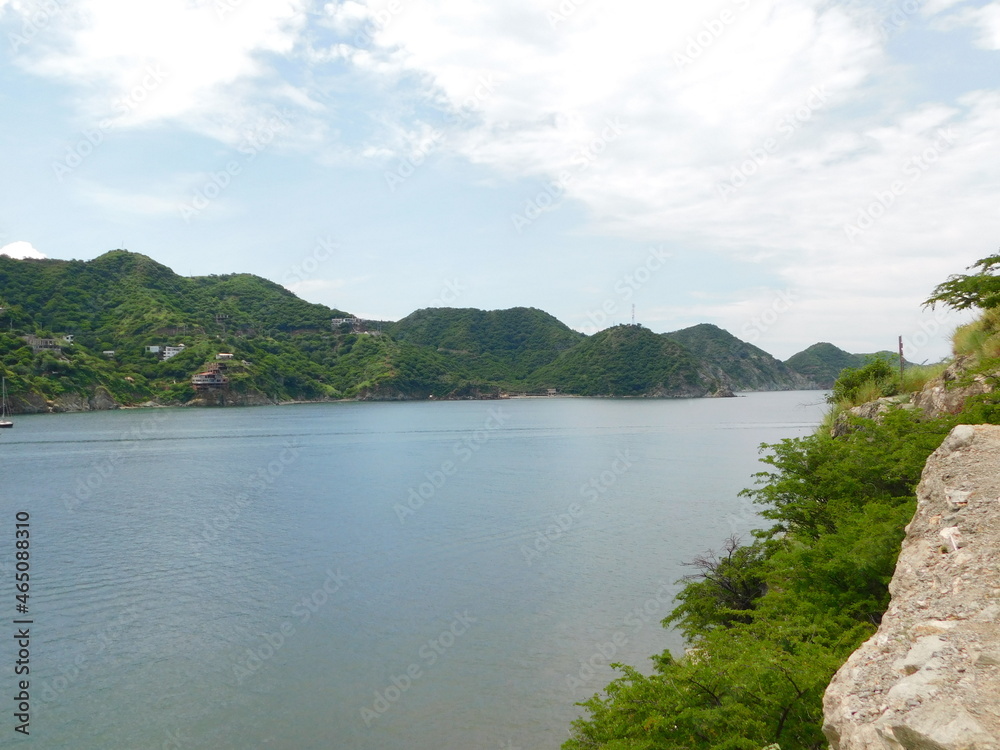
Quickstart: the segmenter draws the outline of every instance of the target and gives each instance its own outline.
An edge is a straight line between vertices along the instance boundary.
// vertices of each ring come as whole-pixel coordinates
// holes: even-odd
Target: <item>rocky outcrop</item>
[[[995,623],[1000,616],[1000,426],[957,426],[927,462],[917,491],[918,507],[910,524],[890,587],[891,603],[876,634],[857,650],[839,670],[827,690],[824,701],[825,731],[833,750],[1000,750],[1000,630]]]
[[[735,398],[736,396],[732,389],[727,386],[723,385],[717,388],[714,392],[709,393],[706,397],[711,398]]]
[[[117,409],[121,406],[106,389],[100,386],[88,397],[77,393],[66,393],[51,399],[46,399],[42,395],[35,393],[22,394],[11,399],[12,414],[59,413]]]
[[[947,414],[956,414],[961,411],[967,401],[971,396],[990,393],[993,389],[986,374],[978,374],[969,379],[965,374],[967,370],[976,363],[960,357],[956,362],[949,366],[940,377],[929,383],[919,392],[914,394],[913,403],[932,418]],[[967,381],[964,385],[959,384],[963,379]]]
[[[110,393],[110,392],[103,387],[98,387],[93,394],[88,400],[88,405],[91,410],[109,410],[119,408],[119,404]]]
[[[679,343],[700,360],[699,370],[702,377],[709,382],[715,382],[734,391],[773,391],[818,389],[817,384],[811,379],[797,372],[758,347],[739,339],[728,332],[712,324],[701,324],[677,331],[661,335]]]
[[[244,392],[238,392],[221,389],[219,390],[207,390],[199,393],[197,397],[185,403],[184,406],[199,407],[252,406],[273,405],[278,402],[257,390],[248,390]]]
[[[830,433],[834,437],[841,437],[854,430],[849,417],[854,417],[874,420],[880,423],[882,415],[894,408],[913,409],[918,408],[912,401],[908,401],[909,395],[885,397],[850,408],[835,417]]]

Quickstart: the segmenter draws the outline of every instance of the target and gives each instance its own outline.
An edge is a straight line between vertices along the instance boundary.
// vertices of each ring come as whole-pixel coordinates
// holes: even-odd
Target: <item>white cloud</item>
[[[989,50],[1000,50],[1000,2],[993,2],[979,8],[966,9],[957,14],[960,22],[970,25],[977,29],[979,33],[977,43],[982,47]]]
[[[885,26],[900,34],[933,20],[938,53],[961,57],[968,33],[948,34],[959,25],[976,27],[982,47],[1000,49],[1000,1],[974,8],[957,0],[931,0],[916,7],[888,0],[712,0],[702,3],[667,3],[650,0],[512,0],[502,3],[469,3],[465,0],[343,0],[310,14],[307,0],[248,3],[241,0],[164,0],[149,9],[120,0],[82,0],[19,53],[22,66],[76,86],[85,117],[121,115],[126,126],[177,123],[235,145],[276,107],[287,104],[296,115],[294,145],[313,150],[322,164],[378,162],[431,149],[487,168],[479,172],[519,182],[558,183],[556,200],[585,207],[593,234],[668,245],[682,253],[711,252],[765,268],[777,288],[794,287],[806,302],[796,308],[797,325],[809,330],[825,329],[837,300],[859,301],[836,326],[865,326],[862,295],[880,296],[908,314],[942,278],[991,251],[1000,227],[994,208],[1000,198],[1000,95],[991,90],[957,93],[946,100],[923,100],[914,81],[924,71],[892,59]],[[94,187],[90,199],[150,216],[169,212],[168,189],[132,195]],[[738,325],[760,294],[750,288],[704,310]],[[522,198],[493,208],[500,217],[522,213],[542,188],[531,187]],[[158,177],[158,185],[184,182],[174,175]],[[510,243],[521,239],[511,223]]]
[[[671,4],[629,0],[614,4],[517,2],[475,7],[459,0],[410,2],[375,30],[373,49],[354,64],[418,76],[430,86],[428,98],[455,111],[471,105],[478,113],[443,146],[508,176],[558,183],[556,200],[579,202],[589,210],[594,231],[645,242],[669,241],[689,252],[709,250],[760,260],[808,299],[825,300],[823,307],[802,305],[796,314],[805,326],[823,326],[833,300],[883,294],[890,284],[901,307],[921,299],[958,264],[984,255],[1000,230],[992,208],[1000,198],[995,176],[1000,152],[1000,98],[992,91],[973,92],[950,102],[909,100],[898,84],[907,75],[889,59],[872,8],[804,0]],[[990,27],[998,2],[975,12],[982,27]],[[504,212],[515,215],[542,192],[531,191]],[[477,81],[496,81],[487,95],[475,97]],[[566,7],[578,10],[551,23],[548,13]],[[738,322],[741,312],[734,300],[727,315]],[[952,3],[937,2],[933,13],[945,11]]]
[[[264,3],[241,0],[163,0],[148,5],[123,0],[81,0],[65,12],[51,17],[46,28],[20,50],[20,64],[34,73],[67,82],[82,90],[79,102],[82,117],[93,124],[114,117],[117,124],[140,125],[173,121],[217,135],[239,129],[238,123],[253,120],[262,103],[273,104],[296,99],[298,93],[276,75],[268,56],[289,56],[304,25],[307,0],[270,0]],[[23,8],[20,12],[27,18],[33,8]]]
[[[32,246],[30,242],[24,241],[16,241],[0,248],[0,254],[15,259],[44,259],[47,257]]]

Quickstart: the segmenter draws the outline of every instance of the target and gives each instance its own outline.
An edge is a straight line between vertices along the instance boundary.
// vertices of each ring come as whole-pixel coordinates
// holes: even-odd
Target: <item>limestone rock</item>
[[[976,363],[968,358],[960,358],[950,365],[941,376],[928,384],[913,396],[913,402],[916,407],[922,409],[931,419],[946,414],[956,414],[961,411],[969,397],[991,392],[992,388],[983,374],[974,376],[970,384],[962,386],[955,385],[970,366]]]
[[[1000,750],[1000,630],[995,622],[1000,615],[1000,425],[957,426],[926,464],[918,490],[918,507],[906,535],[890,588],[892,600],[877,633],[848,658],[829,686],[824,699],[825,731],[833,750]]]
[[[732,389],[725,385],[723,385],[718,387],[715,391],[708,394],[707,397],[712,398],[735,398],[736,396]]]
[[[89,408],[92,410],[107,410],[116,409],[120,406],[110,393],[103,387],[98,387],[89,399]]]
[[[905,396],[884,397],[853,407],[838,416],[833,425],[831,433],[834,437],[840,437],[849,433],[852,428],[848,419],[848,415],[855,417],[880,421],[881,416],[895,406],[903,408],[916,408],[910,403],[905,403]]]

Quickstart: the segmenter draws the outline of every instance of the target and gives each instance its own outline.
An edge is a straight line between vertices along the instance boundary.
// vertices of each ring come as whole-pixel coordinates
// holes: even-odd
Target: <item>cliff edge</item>
[[[956,427],[926,463],[917,492],[918,507],[907,532],[890,587],[891,603],[876,634],[863,644],[837,672],[824,697],[824,730],[833,750],[1000,750],[1000,563],[1000,425],[961,426]]]

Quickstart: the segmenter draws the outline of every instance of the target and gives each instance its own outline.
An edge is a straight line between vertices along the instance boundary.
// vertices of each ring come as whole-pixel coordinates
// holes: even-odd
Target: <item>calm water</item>
[[[809,433],[822,416],[822,393],[791,391],[717,400],[629,401],[568,399],[492,402],[335,404],[224,410],[145,410],[17,418],[15,428],[0,435],[0,592],[1,648],[4,746],[83,750],[117,748],[476,750],[559,748],[579,710],[574,704],[599,690],[615,675],[608,662],[623,661],[646,670],[650,654],[682,645],[676,635],[659,627],[687,559],[759,524],[752,506],[736,496],[758,469],[757,445]],[[13,733],[13,521],[21,509],[31,514],[31,737]]]

